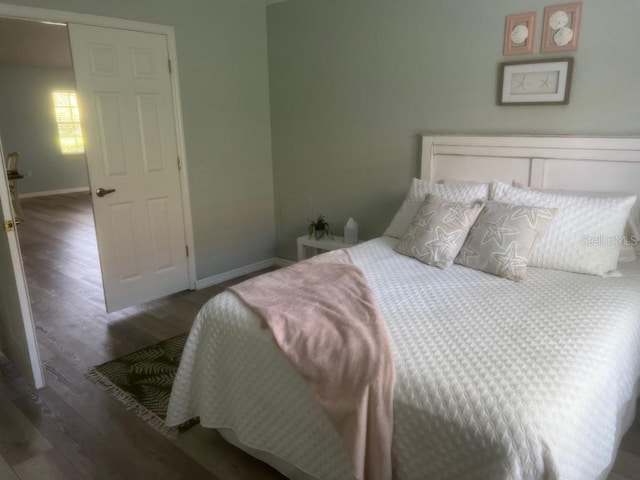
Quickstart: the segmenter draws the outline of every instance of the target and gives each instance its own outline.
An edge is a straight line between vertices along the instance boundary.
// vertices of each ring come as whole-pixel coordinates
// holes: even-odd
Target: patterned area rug
[[[164,422],[166,415],[172,387],[179,365],[187,335],[182,334],[153,345],[143,348],[113,360],[91,368],[86,374],[87,378],[103,387],[109,393],[162,434],[170,438],[176,438],[179,433],[197,424],[199,419],[193,419],[177,427],[167,427]]]

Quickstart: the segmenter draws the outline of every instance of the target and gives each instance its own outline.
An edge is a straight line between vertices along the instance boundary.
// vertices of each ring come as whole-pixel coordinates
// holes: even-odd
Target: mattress
[[[606,278],[549,270],[530,268],[526,282],[516,283],[457,265],[443,271],[393,252],[396,239],[382,237],[350,248],[353,261],[361,268],[375,294],[390,335],[395,365],[393,466],[395,479],[596,479],[610,466],[621,431],[620,418],[633,397],[640,372],[640,261],[620,265],[622,277]],[[307,387],[276,346],[268,329],[231,292],[224,292],[205,304],[192,327],[173,389],[167,419],[172,426],[198,415],[203,426],[232,430],[234,438],[248,449],[281,460],[299,474],[325,480],[351,478],[349,463],[339,439]]]

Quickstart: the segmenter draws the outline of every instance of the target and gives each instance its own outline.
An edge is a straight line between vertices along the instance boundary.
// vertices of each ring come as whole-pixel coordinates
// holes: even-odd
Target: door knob
[[[97,189],[96,190],[96,195],[99,197],[103,197],[108,194],[112,193],[116,191],[115,189],[105,189],[101,187]]]

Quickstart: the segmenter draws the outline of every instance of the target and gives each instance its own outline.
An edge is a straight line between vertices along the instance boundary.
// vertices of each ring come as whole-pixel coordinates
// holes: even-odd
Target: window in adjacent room
[[[58,129],[59,142],[62,154],[84,154],[84,147],[76,92],[70,91],[57,91],[52,94],[53,98],[55,113]]]

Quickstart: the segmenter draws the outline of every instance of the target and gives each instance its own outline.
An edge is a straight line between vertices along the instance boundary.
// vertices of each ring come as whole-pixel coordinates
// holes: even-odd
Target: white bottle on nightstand
[[[345,226],[344,231],[344,242],[347,244],[354,244],[354,245],[358,243],[358,225],[353,218],[349,218]]]

